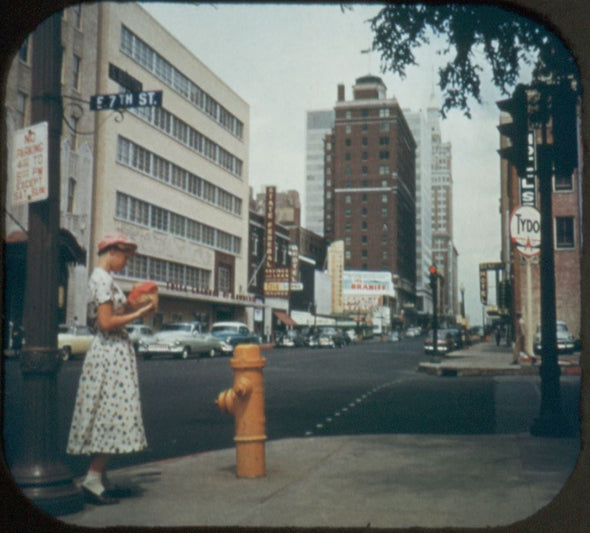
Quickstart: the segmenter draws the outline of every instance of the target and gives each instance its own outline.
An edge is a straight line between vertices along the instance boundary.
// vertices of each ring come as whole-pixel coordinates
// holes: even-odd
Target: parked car
[[[556,324],[556,330],[558,354],[569,354],[574,353],[576,346],[576,342],[573,335],[570,332],[565,322],[557,321]],[[538,324],[536,333],[534,339],[534,353],[541,356],[542,349],[541,326],[542,325]]]
[[[94,333],[90,327],[86,326],[74,326],[60,325],[58,332],[58,347],[61,351],[63,360],[67,361],[73,356],[83,355],[87,352],[94,337]]]
[[[388,335],[387,340],[390,342],[396,342],[400,341],[400,335],[398,331],[393,331]]]
[[[277,347],[301,347],[305,345],[304,338],[300,331],[293,329],[284,332],[278,336],[276,343]]]
[[[410,338],[416,337],[420,335],[421,333],[421,328],[417,326],[413,326],[408,328],[405,335]]]
[[[450,334],[453,341],[453,349],[463,349],[464,347],[464,337],[460,329],[456,328],[451,328],[447,330]]]
[[[348,329],[344,332],[345,336],[349,339],[349,343],[355,343],[359,342],[359,338],[356,332],[353,328],[349,328],[351,329]]]
[[[318,347],[331,347],[333,348],[345,346],[347,343],[344,335],[342,331],[334,327],[326,326],[319,328],[318,341]]]
[[[228,349],[224,342],[214,336],[201,332],[201,323],[197,321],[192,322],[175,322],[164,324],[160,330],[151,337],[147,337],[139,342],[137,353],[145,359],[149,359],[154,356],[159,355],[171,355],[176,358],[186,359],[193,354],[201,355],[206,354],[212,357],[216,355],[220,354]]]
[[[261,341],[259,336],[250,330],[246,324],[239,322],[226,321],[224,322],[217,322],[212,325],[210,332],[211,335],[223,341],[224,345],[224,353],[228,354],[232,354],[236,345],[241,344],[260,344]]]
[[[304,345],[308,347],[314,348],[318,347],[318,337],[319,333],[317,328],[309,328],[303,332]]]
[[[133,344],[135,350],[138,351],[140,341],[144,340],[154,335],[151,327],[143,324],[129,324],[125,327]]]
[[[454,345],[450,331],[446,329],[437,329],[437,354],[447,354],[454,349]],[[425,338],[424,345],[424,350],[426,354],[434,354],[433,332],[431,329],[427,334]]]

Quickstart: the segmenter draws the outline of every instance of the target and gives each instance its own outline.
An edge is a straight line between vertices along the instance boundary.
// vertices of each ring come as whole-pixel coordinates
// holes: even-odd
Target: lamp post
[[[36,30],[32,64],[31,117],[33,123],[48,121],[48,199],[29,204],[29,215],[24,323],[27,347],[20,353],[20,363],[23,379],[23,410],[22,414],[23,444],[12,470],[15,479],[26,496],[41,509],[54,515],[76,512],[83,508],[82,493],[74,486],[71,472],[59,459],[60,455],[57,445],[57,375],[61,361],[60,352],[57,348],[58,252],[59,245],[60,145],[62,113],[61,96],[61,13],[57,12],[45,20]]]

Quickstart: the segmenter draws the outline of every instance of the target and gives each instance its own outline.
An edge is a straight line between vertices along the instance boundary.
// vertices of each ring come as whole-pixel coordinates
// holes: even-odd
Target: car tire
[[[61,355],[62,361],[68,361],[71,357],[72,353],[71,352],[71,347],[69,346],[63,346],[61,350]]]
[[[182,352],[180,357],[184,360],[188,359],[188,358],[190,355],[190,349],[189,347],[185,347]]]

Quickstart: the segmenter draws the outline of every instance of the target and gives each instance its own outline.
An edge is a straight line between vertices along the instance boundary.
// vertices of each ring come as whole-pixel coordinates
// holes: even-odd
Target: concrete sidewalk
[[[504,345],[496,346],[495,342],[482,342],[469,347],[463,350],[458,350],[419,364],[418,371],[441,376],[506,375],[525,375],[538,374],[541,363],[541,359],[538,355],[535,362],[530,358],[521,357],[517,365],[512,364],[513,358],[512,349]],[[579,353],[569,355],[559,356],[559,364],[563,374],[580,374]]]
[[[581,446],[578,438],[546,439],[520,433],[480,435],[359,435],[335,437],[312,437],[271,441],[266,443],[266,476],[258,479],[238,479],[235,474],[235,452],[233,448],[120,469],[109,474],[114,481],[132,488],[134,495],[113,506],[99,507],[88,505],[80,513],[59,517],[63,522],[88,527],[122,526],[329,527],[387,528],[428,527],[479,527],[509,525],[532,515],[551,501],[565,484],[574,467]],[[441,375],[497,374],[538,372],[538,364],[510,365],[511,355],[509,349],[485,343],[420,366],[420,370]],[[507,401],[507,387],[497,387],[494,400],[498,407]],[[503,409],[497,408],[496,418],[502,418]],[[496,420],[498,427],[502,427],[502,420]]]

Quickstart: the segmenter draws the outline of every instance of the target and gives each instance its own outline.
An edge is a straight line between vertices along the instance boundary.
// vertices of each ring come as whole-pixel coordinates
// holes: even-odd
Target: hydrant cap
[[[235,346],[234,355],[230,363],[232,368],[245,367],[264,367],[266,360],[260,354],[260,346],[253,344],[244,344]]]

